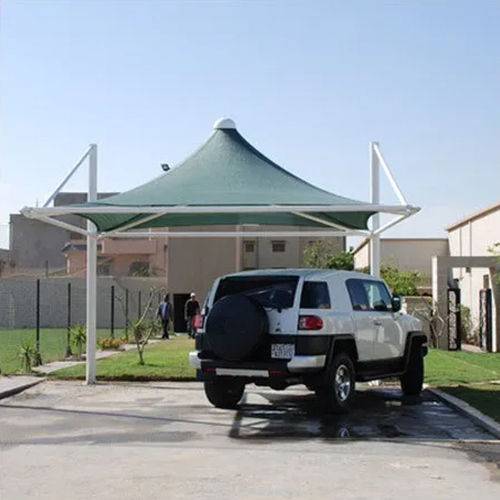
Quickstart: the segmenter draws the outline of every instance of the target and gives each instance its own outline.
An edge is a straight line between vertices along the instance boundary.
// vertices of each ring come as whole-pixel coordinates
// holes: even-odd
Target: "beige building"
[[[453,277],[461,292],[461,303],[470,308],[472,324],[474,329],[479,329],[481,325],[481,315],[486,313],[480,302],[481,290],[489,290],[491,308],[489,321],[491,330],[491,349],[497,352],[500,348],[498,339],[499,333],[499,317],[498,310],[500,306],[498,284],[494,274],[493,267],[498,264],[491,251],[492,246],[500,241],[500,202],[473,214],[447,227],[450,251],[449,267]],[[486,339],[482,339],[483,347],[486,347]]]
[[[420,272],[422,276],[422,286],[426,287],[430,286],[432,270],[431,267],[431,260],[433,256],[442,256],[449,255],[448,242],[447,238],[382,238],[380,242],[381,262],[382,265],[390,265],[402,270],[416,270]],[[355,269],[361,269],[368,268],[370,260],[370,249],[369,240],[365,239],[354,251],[354,261]]]
[[[223,237],[181,237],[147,238],[147,231],[144,239],[105,239],[98,243],[98,274],[102,276],[153,276],[157,278],[164,278],[164,285],[171,295],[176,313],[176,319],[181,329],[183,306],[192,290],[203,301],[212,283],[218,276],[247,269],[280,268],[292,268],[303,267],[303,256],[306,246],[323,238],[297,237]],[[86,275],[86,239],[73,239],[64,248],[63,253],[66,258],[67,275],[82,277]],[[208,226],[189,226],[191,227],[158,228],[157,231],[166,232],[206,231]],[[327,238],[338,252],[345,250],[345,238],[341,237]],[[277,231],[285,229],[280,226],[250,226],[251,231]],[[228,231],[237,229],[233,226],[210,226],[211,231]],[[287,230],[298,231],[309,230],[304,227],[286,227]],[[245,230],[244,225],[237,228]]]

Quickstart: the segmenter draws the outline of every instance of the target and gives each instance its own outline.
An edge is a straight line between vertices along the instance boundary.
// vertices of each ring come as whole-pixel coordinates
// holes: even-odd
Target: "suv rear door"
[[[295,334],[297,330],[298,316],[298,307],[296,293],[299,280],[299,276],[287,275],[248,275],[246,276],[231,276],[221,279],[218,285],[214,299],[214,303],[224,296],[237,293],[243,293],[260,303],[264,308],[269,319],[269,334]]]
[[[370,307],[366,289],[364,285],[365,280],[357,278],[346,279],[346,286],[350,299],[352,307],[352,314],[356,331],[355,335],[359,361],[367,361],[374,359],[374,345],[376,328],[375,321],[377,319]]]

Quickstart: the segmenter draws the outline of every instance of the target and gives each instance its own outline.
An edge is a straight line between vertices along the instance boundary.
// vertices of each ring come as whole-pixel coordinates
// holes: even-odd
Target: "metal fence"
[[[70,329],[76,324],[86,324],[86,284],[84,278],[0,278],[0,368],[5,372],[17,371],[19,349],[27,340],[37,347],[43,362],[64,358],[70,351]],[[97,304],[97,319],[98,337],[107,337],[122,336],[127,333],[127,324],[141,315],[150,294],[154,289],[153,310],[158,305],[164,292],[163,280],[152,278],[121,278],[103,277],[98,279]]]

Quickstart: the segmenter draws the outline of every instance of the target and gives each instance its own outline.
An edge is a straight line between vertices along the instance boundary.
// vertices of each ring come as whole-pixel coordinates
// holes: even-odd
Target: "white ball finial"
[[[220,118],[214,123],[213,128],[216,129],[236,129],[236,125],[234,121],[232,119],[223,117],[221,118]]]

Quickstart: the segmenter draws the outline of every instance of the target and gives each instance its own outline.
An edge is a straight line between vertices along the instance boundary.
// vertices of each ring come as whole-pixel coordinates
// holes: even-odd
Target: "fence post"
[[[40,341],[40,279],[37,279],[36,284],[36,347],[37,357],[36,364],[41,364]]]
[[[129,338],[128,337],[128,323],[129,303],[129,293],[128,289],[129,288],[125,289],[125,337]]]
[[[111,287],[111,308],[110,312],[111,316],[110,320],[111,326],[110,324],[111,330],[111,338],[114,338],[114,304],[115,292],[115,288],[113,284]]]
[[[68,357],[72,355],[70,338],[71,330],[71,285],[70,281],[67,285],[67,340],[66,353],[66,357]]]
[[[139,289],[138,294],[138,318],[142,317],[141,316],[141,311],[142,307],[141,300],[141,292]]]

